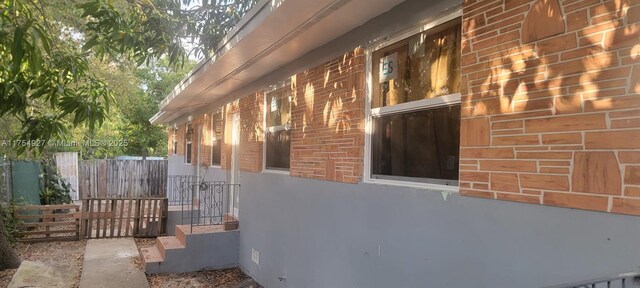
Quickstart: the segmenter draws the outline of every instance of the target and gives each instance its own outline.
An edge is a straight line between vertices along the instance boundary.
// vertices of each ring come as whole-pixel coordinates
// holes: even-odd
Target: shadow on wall
[[[488,31],[483,19],[475,18],[465,19],[462,51],[469,51],[472,41],[476,50],[497,44],[490,49],[477,52],[479,64],[463,67],[463,74],[467,81],[463,81],[463,94],[467,95],[464,100],[466,113],[462,117],[491,115],[525,111],[553,109],[556,114],[599,111],[614,107],[614,96],[625,96],[625,80],[602,81],[611,78],[627,77],[631,67],[616,68],[619,64],[618,55],[630,62],[640,60],[640,44],[628,45],[632,42],[638,42],[638,33],[640,25],[629,25],[616,31],[602,32],[607,29],[621,27],[629,4],[625,1],[613,1],[593,9],[601,17],[592,17],[592,27],[579,31],[584,25],[581,20],[588,20],[585,10],[584,15],[567,14],[566,33],[552,38],[540,39],[531,38],[531,43],[522,43],[527,31],[521,30],[520,24],[508,27],[514,31],[506,32],[502,31],[502,36],[488,43],[473,38]],[[546,18],[538,20],[542,22],[561,17],[556,9],[547,9]],[[639,82],[631,85],[629,94],[640,92]],[[534,5],[529,13],[545,14],[536,11],[546,6]],[[513,22],[520,22],[525,16],[521,16]],[[617,88],[602,94],[602,90]],[[622,51],[613,51],[621,48],[628,48]]]
[[[540,191],[585,193],[589,196],[640,196],[623,194],[623,184],[640,184],[640,180],[630,179],[629,170],[637,169],[616,159],[615,150],[636,148],[640,146],[626,143],[634,137],[640,137],[639,130],[620,130],[640,127],[640,118],[620,119],[640,116],[640,111],[610,112],[614,110],[640,108],[640,67],[632,64],[640,63],[640,15],[638,6],[631,7],[630,0],[617,0],[604,2],[564,1],[561,10],[558,0],[508,1],[491,11],[485,6],[466,0],[463,24],[462,57],[462,116],[464,125],[471,125],[472,120],[486,120],[487,141],[475,141],[472,126],[461,141],[463,148],[485,146],[508,148],[515,147],[516,156],[509,159],[522,159],[523,150],[556,150],[555,159],[550,159],[541,153],[527,160],[561,160],[572,161],[568,168],[549,168],[538,165],[535,171],[504,171],[535,173],[519,175],[519,187],[505,192],[519,193],[521,197],[508,200],[640,215],[640,201],[613,197],[597,197],[578,205],[577,200],[553,199]],[[501,198],[492,188],[484,193],[468,193],[479,197]],[[567,133],[557,143],[545,142],[546,137],[561,132]],[[496,115],[518,113],[523,116],[497,119]],[[619,131],[620,139],[608,138],[606,132]],[[511,122],[499,122],[498,126],[513,126],[496,130],[496,121],[517,120]],[[533,195],[521,195],[525,189],[535,190]],[[461,175],[461,181],[474,181]],[[570,140],[571,135],[580,139]],[[530,149],[518,148],[528,145]]]
[[[347,133],[352,131],[363,133],[363,122],[364,76],[363,72],[364,60],[361,49],[358,49],[354,52],[346,53],[341,57],[325,64],[318,66],[292,77],[292,84],[294,95],[292,102],[293,111],[292,116],[294,125],[302,125],[294,129],[300,129],[303,138],[317,136],[313,133],[315,129],[328,130],[335,134]]]

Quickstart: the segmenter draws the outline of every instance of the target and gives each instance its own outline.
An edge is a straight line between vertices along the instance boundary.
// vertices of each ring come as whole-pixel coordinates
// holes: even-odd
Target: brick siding
[[[541,2],[522,0],[466,0],[463,9],[460,194],[468,196],[616,213],[640,215],[640,128],[640,15],[640,0],[599,1],[595,0],[552,0]],[[291,103],[291,176],[349,183],[358,183],[363,176],[365,105],[365,57],[362,49],[356,49],[340,57],[292,76],[293,95]],[[264,152],[264,91],[259,91],[225,106],[225,133],[221,167],[227,170],[231,165],[232,115],[239,112],[241,120],[239,163],[241,171],[262,172]],[[184,125],[179,125],[178,152],[183,153]],[[209,163],[210,149],[206,149],[202,159]],[[199,116],[193,123],[194,129],[205,117]],[[211,129],[209,116],[205,125],[208,136]]]
[[[546,19],[533,19],[543,3],[525,0],[468,0],[464,2],[462,58],[463,66],[460,191],[462,195],[617,213],[640,215],[640,153],[632,150],[640,148],[640,9],[640,0],[599,1],[595,0],[560,0],[558,14]],[[541,28],[525,23],[538,20],[542,23],[559,21],[566,27],[547,37],[534,38]],[[532,36],[532,42],[524,42]]]
[[[174,155],[173,152],[173,143],[174,137],[173,137],[175,131],[175,139],[177,141],[176,150],[176,155],[184,155],[185,139],[185,130],[186,128],[184,124],[182,125],[177,125],[177,129],[174,131],[173,127],[172,126],[167,129],[168,137],[168,155]]]
[[[250,95],[239,100],[240,126],[241,131],[239,145],[239,169],[243,171],[254,172],[258,172],[262,171],[263,165],[264,131],[263,127],[264,109],[264,92],[258,92]],[[231,129],[228,133],[231,134]]]
[[[356,183],[361,180],[363,171],[364,139],[364,108],[365,98],[364,87],[365,57],[362,49],[357,49],[352,52],[348,53],[341,57],[298,74],[292,79],[292,84],[295,88],[292,103],[291,162],[291,176],[351,183]]]

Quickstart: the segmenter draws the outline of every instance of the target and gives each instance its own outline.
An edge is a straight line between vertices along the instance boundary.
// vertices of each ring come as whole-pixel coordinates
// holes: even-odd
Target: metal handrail
[[[231,214],[233,208],[231,203],[230,192],[239,193],[240,188],[240,184],[229,184],[224,181],[205,181],[203,177],[198,178],[190,175],[170,175],[167,194],[170,205],[180,205],[181,213],[181,223],[190,225],[192,232],[194,226],[216,225],[220,225],[224,224],[225,214]],[[189,215],[185,215],[187,211],[184,209],[188,209]]]
[[[184,192],[184,185],[188,185],[188,183],[203,181],[203,178],[199,179],[195,176],[191,175],[169,175],[167,181],[168,185],[167,190],[167,197],[170,205],[182,205],[191,203],[189,202],[185,202],[189,200],[189,197],[185,197]]]
[[[618,287],[626,288],[628,279],[636,279],[640,280],[640,270],[635,272],[629,272],[617,274],[612,276],[608,276],[602,277],[586,280],[556,285],[544,287],[545,288],[580,288],[584,287],[588,288],[605,287],[598,284],[606,284],[607,288],[610,288],[612,284],[620,282],[621,286]]]

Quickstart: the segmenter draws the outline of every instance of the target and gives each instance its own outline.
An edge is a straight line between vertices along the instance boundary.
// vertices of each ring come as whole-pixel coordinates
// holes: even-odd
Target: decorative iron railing
[[[168,178],[167,196],[168,200],[170,206],[185,204],[191,204],[191,198],[185,196],[185,191],[187,191],[187,187],[191,183],[202,181],[202,179],[198,180],[198,176],[186,175],[169,175]]]
[[[229,184],[222,181],[206,181],[190,176],[177,175],[175,176],[170,176],[169,185],[171,185],[167,192],[170,205],[175,206],[180,206],[182,218],[181,224],[189,224],[192,228],[195,226],[212,225],[222,225],[225,221],[225,216],[229,216],[237,217],[236,212],[238,207],[237,201],[240,190],[240,184]]]
[[[545,287],[546,288],[613,288],[623,288],[640,287],[640,272],[626,272],[628,273],[623,273],[612,276],[602,277],[588,280],[569,283]]]

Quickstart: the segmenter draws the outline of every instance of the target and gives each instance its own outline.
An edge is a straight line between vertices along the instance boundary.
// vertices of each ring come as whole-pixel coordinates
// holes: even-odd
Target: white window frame
[[[191,122],[189,122],[185,124],[185,146],[184,159],[184,163],[187,165],[192,165],[193,159],[192,142],[193,144],[193,134],[191,140],[188,140],[187,134],[189,133],[189,126],[193,126]],[[190,153],[188,153],[187,146],[188,148],[189,144],[191,144]],[[188,159],[191,162],[187,162]]]
[[[215,136],[215,130],[214,115],[218,113],[221,113],[223,121],[223,135],[221,140],[224,140],[225,131],[224,130],[225,126],[224,123],[226,120],[224,107],[219,107],[221,108],[216,109],[216,111],[211,114],[211,134],[210,141],[211,139],[210,157],[209,161],[210,167],[217,168],[221,168],[222,161],[222,157],[221,156],[220,164],[213,164],[213,154],[214,152],[213,147],[213,143]],[[221,148],[221,155],[222,153],[222,146]]]
[[[373,61],[372,56],[374,52],[394,44],[398,42],[420,33],[425,32],[439,25],[455,19],[462,17],[462,9],[458,8],[457,10],[434,20],[400,32],[390,36],[377,43],[374,44],[365,49],[366,62],[365,69],[365,93],[366,97],[365,106],[365,142],[364,173],[363,182],[368,183],[384,185],[401,186],[422,189],[459,193],[459,181],[457,186],[422,182],[391,179],[372,178],[372,147],[373,117],[396,114],[447,106],[452,105],[459,105],[461,102],[461,93],[456,93],[423,100],[413,101],[386,107],[372,108],[373,79],[372,78]]]
[[[262,171],[264,172],[277,174],[290,175],[291,168],[287,169],[283,169],[269,168],[266,166],[267,152],[267,132],[274,132],[286,130],[291,130],[290,123],[282,125],[267,127],[267,109],[270,109],[270,103],[268,103],[268,94],[286,86],[290,87],[292,83],[290,78],[287,79],[276,84],[269,86],[267,90],[262,91],[263,95],[263,105],[264,109],[263,114],[263,127],[265,127],[263,135],[264,139],[263,144],[263,152]],[[292,100],[290,94],[289,98],[290,114],[291,112],[291,104]],[[289,151],[291,154],[291,145]]]

